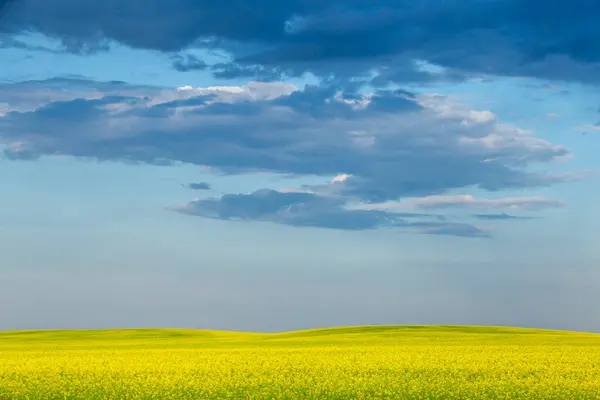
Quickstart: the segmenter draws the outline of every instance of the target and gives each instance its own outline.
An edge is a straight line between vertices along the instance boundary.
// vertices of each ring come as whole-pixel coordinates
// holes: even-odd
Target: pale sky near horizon
[[[600,6],[558,1],[550,11],[538,0],[457,3],[449,9],[446,2],[434,1],[422,6],[412,2],[347,0],[316,3],[307,0],[238,2],[233,8],[206,1],[131,0],[118,8],[112,0],[0,1],[0,330],[130,327],[170,327],[270,331],[367,324],[455,324],[523,326],[600,332],[600,252],[596,233],[600,220],[600,157],[600,29],[592,17]]]

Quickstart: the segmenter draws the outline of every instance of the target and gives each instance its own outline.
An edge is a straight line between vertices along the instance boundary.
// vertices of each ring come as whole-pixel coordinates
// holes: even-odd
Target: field
[[[84,331],[42,331],[0,332],[0,399],[372,399],[600,399],[600,335],[556,331],[492,327],[428,326],[391,327],[353,327],[270,334],[164,329]]]

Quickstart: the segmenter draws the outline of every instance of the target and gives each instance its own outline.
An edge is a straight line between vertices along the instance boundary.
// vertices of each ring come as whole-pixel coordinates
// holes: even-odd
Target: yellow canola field
[[[182,330],[142,330],[11,332],[0,333],[0,399],[322,399],[570,399],[600,399],[600,335],[553,331],[479,327],[358,327],[269,334]]]

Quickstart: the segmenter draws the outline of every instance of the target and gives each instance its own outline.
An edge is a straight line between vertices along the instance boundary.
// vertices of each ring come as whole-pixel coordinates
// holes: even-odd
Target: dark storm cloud
[[[424,60],[450,69],[445,79],[455,80],[470,74],[489,74],[596,82],[600,79],[600,26],[597,22],[600,6],[596,0],[558,1],[527,0],[465,1],[334,0],[321,2],[309,0],[276,1],[272,0],[221,2],[209,0],[101,0],[30,0],[10,3],[0,24],[0,31],[12,34],[28,31],[37,31],[61,40],[68,51],[83,52],[106,48],[107,40],[114,40],[132,47],[174,52],[190,47],[206,47],[228,51],[235,57],[231,64],[222,66],[217,73],[221,76],[246,76],[288,74],[297,75],[310,70],[323,77],[334,75],[345,77],[363,76],[374,68],[381,71],[378,83],[434,80],[442,77],[415,67],[414,60]]]

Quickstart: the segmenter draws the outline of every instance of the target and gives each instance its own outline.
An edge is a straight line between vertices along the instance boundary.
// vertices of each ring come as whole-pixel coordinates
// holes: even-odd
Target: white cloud
[[[330,183],[343,182],[350,178],[350,175],[346,174],[340,174],[336,176],[330,181]]]
[[[184,92],[186,96],[182,98],[203,95],[216,95],[219,101],[239,101],[244,99],[249,100],[265,100],[274,99],[281,96],[290,94],[298,90],[296,85],[284,82],[257,82],[251,81],[243,86],[224,86],[194,87],[187,85],[176,88],[177,92]]]

